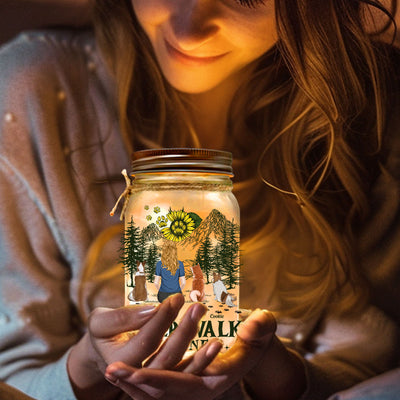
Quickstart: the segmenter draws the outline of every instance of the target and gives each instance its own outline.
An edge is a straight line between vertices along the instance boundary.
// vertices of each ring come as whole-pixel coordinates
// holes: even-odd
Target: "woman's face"
[[[178,90],[188,93],[201,93],[214,88],[228,79],[235,80],[240,78],[248,66],[271,48],[277,39],[274,15],[274,0],[264,0],[264,4],[254,1],[254,7],[245,6],[246,0],[131,0],[133,8],[139,22],[150,40],[162,71],[169,83]]]

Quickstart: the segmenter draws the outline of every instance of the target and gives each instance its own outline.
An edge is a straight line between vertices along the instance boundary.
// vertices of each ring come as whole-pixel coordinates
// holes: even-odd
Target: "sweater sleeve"
[[[71,207],[64,211],[64,218],[73,220],[80,211],[73,207],[73,194],[59,192],[64,185],[55,176],[56,168],[64,164],[59,138],[58,109],[60,98],[55,75],[50,72],[50,67],[57,57],[54,51],[55,44],[37,36],[33,44],[30,37],[24,35],[15,41],[1,48],[0,55],[0,196],[2,203],[0,210],[0,379],[40,400],[75,399],[69,380],[66,365],[69,349],[79,339],[81,332],[77,322],[75,308],[71,299],[71,266],[75,261],[64,232],[59,227],[60,210],[56,209],[56,196],[63,196],[71,201]]]

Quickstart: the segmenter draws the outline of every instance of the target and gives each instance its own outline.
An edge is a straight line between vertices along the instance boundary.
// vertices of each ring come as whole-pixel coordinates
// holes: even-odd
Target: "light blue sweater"
[[[122,180],[116,184],[98,183],[110,175],[118,176],[123,168],[129,167],[129,160],[121,142],[116,116],[111,106],[113,97],[112,84],[94,47],[92,34],[82,33],[78,35],[66,32],[51,33],[28,33],[20,35],[15,41],[2,47],[0,51],[0,109],[1,123],[0,150],[0,195],[1,199],[0,226],[0,378],[41,400],[74,400],[66,369],[68,351],[81,335],[83,329],[77,317],[78,292],[82,266],[89,245],[102,229],[118,222],[118,217],[111,218],[108,213],[124,185]],[[116,263],[119,253],[115,250],[109,252],[109,263]],[[122,294],[113,305],[123,305]]]

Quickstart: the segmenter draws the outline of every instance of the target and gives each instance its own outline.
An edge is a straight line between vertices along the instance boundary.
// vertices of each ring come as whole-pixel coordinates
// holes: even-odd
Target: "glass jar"
[[[142,150],[133,154],[132,171],[133,180],[129,188],[124,212],[125,226],[123,259],[125,272],[125,304],[158,303],[174,293],[183,293],[185,303],[176,321],[171,327],[167,335],[175,329],[187,308],[194,302],[199,301],[207,306],[208,311],[200,323],[197,337],[193,339],[188,351],[197,349],[216,336],[223,341],[226,350],[234,340],[239,323],[239,277],[240,259],[239,255],[240,221],[239,206],[232,192],[232,155],[227,152],[203,149],[173,149]]]

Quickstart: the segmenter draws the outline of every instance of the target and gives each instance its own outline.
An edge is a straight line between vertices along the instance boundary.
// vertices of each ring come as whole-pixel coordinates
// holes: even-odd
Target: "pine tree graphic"
[[[121,261],[124,266],[125,275],[128,275],[130,279],[128,286],[133,287],[134,285],[134,276],[137,270],[137,261],[143,261],[139,259],[141,250],[139,247],[140,239],[141,235],[140,228],[136,226],[133,220],[133,216],[127,225],[124,235],[122,239],[122,252]]]
[[[139,235],[138,245],[137,252],[137,260],[140,262],[142,262],[146,260],[147,243],[145,237],[144,233],[142,230]]]
[[[146,256],[146,274],[147,278],[150,282],[154,282],[154,277],[156,268],[156,264],[158,259],[158,248],[157,246],[153,241],[148,248]]]
[[[196,256],[196,263],[198,263],[206,277],[207,284],[210,283],[209,276],[214,266],[213,259],[213,248],[212,243],[209,237],[206,237],[198,249]]]
[[[240,266],[239,251],[239,240],[240,235],[239,230],[239,226],[232,221],[232,222],[227,221],[218,245],[219,247],[218,256],[217,254],[218,259],[215,263],[218,267],[219,272],[225,277],[224,281],[227,286],[227,289],[233,289],[239,282],[239,270]]]
[[[221,274],[222,276],[222,265],[220,256],[221,250],[221,244],[218,242],[213,248],[213,262],[215,271]]]
[[[228,284],[228,289],[232,288],[239,283],[239,279],[240,259],[239,255],[240,231],[239,225],[235,224],[233,220],[231,223],[227,223],[228,239],[228,258],[229,272],[227,275],[226,283]]]

